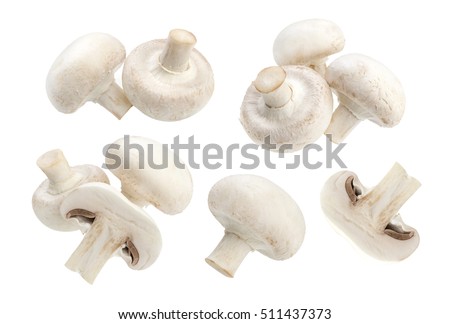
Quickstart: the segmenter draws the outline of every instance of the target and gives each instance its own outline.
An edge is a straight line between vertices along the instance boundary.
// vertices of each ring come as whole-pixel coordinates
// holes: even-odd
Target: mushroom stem
[[[85,234],[83,239],[77,248],[66,263],[66,267],[71,270],[77,272],[88,282],[92,284],[100,271],[109,258],[124,244],[125,244],[128,238],[123,235],[117,235],[117,231],[103,223],[101,217],[97,217],[92,224],[90,230]]]
[[[309,67],[317,72],[323,77],[325,76],[326,70],[326,65],[327,57],[320,59],[313,62],[312,61]]]
[[[291,100],[292,94],[292,90],[285,80],[286,78],[286,73],[281,67],[273,66],[262,70],[258,75],[255,81],[254,80],[254,85],[258,92],[260,92],[266,105],[270,108],[280,108],[284,106]]]
[[[340,103],[334,112],[330,124],[324,134],[330,134],[332,142],[338,144],[342,142],[354,128],[358,125],[361,120],[356,117],[344,104]]]
[[[192,50],[196,43],[196,39],[194,35],[186,30],[179,29],[175,29],[170,31],[163,51],[160,57],[160,62],[163,68],[168,71],[174,73],[181,73],[189,69],[189,61]]]
[[[228,277],[233,277],[236,271],[248,253],[253,250],[245,241],[235,234],[229,232],[225,232],[225,235],[215,249],[205,260],[208,264],[221,273]]]
[[[63,192],[72,187],[81,180],[82,176],[72,170],[67,161],[62,151],[58,149],[54,149],[56,150],[49,151],[45,153],[38,158],[37,163],[38,167],[45,173],[48,178],[50,182],[50,186],[49,190],[53,193],[59,193]]]
[[[358,200],[356,204],[362,208],[370,208],[372,217],[372,221],[377,230],[383,232],[393,217],[397,215],[400,208],[415,192],[421,185],[418,180],[408,175],[404,169],[396,162],[386,176],[382,179],[380,183],[369,192]]]
[[[104,107],[116,117],[116,118],[121,119],[125,115],[132,105],[129,101],[121,87],[117,83],[113,81],[109,88],[97,99],[97,102]]]

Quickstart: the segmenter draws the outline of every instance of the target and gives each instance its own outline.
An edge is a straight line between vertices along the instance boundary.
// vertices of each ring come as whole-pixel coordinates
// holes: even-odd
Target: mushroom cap
[[[124,64],[122,80],[124,90],[131,103],[145,114],[156,119],[166,121],[172,121],[184,119],[193,115],[203,108],[209,100],[214,90],[214,83],[213,72],[209,63],[199,51],[192,49],[189,61],[189,67],[185,72],[174,73],[167,70],[160,64],[160,56],[166,46],[166,40],[162,39],[144,43],[133,50],[128,56]]]
[[[333,111],[331,90],[325,80],[316,71],[304,66],[283,66],[282,68],[286,73],[285,81],[292,90],[292,98],[283,108],[271,108],[266,105],[262,94],[257,89],[254,83],[248,88],[241,107],[240,121],[249,136],[255,143],[262,144],[267,136],[270,136],[271,142],[277,144],[277,148],[284,144],[293,144],[292,150],[298,150],[311,143],[315,142],[323,133],[329,125]]]
[[[401,227],[406,231],[414,231],[414,236],[407,240],[397,240],[386,234],[378,231],[368,222],[372,218],[369,209],[359,208],[355,208],[350,199],[345,189],[345,183],[349,177],[354,177],[353,184],[360,192],[363,195],[370,191],[360,181],[356,174],[350,171],[342,171],[335,174],[328,179],[323,188],[321,194],[321,206],[326,216],[330,221],[336,230],[345,237],[349,238],[353,244],[366,253],[378,259],[395,261],[407,258],[417,247],[420,240],[418,232],[413,228],[404,223],[399,216],[395,219],[401,223]]]
[[[278,65],[310,65],[342,50],[345,43],[345,39],[342,30],[334,23],[330,21],[321,19],[304,20],[291,24],[281,31],[274,41],[273,50],[274,59]]]
[[[112,144],[109,151],[119,157],[121,162],[119,166],[114,165],[116,161],[107,157],[105,166],[109,168],[112,173],[121,180],[122,188],[122,192],[132,201],[144,206],[150,204],[164,212],[172,215],[182,212],[187,206],[192,198],[193,188],[192,179],[187,165],[180,166],[176,164],[175,159],[181,163],[183,162],[167,146],[153,140],[137,136],[130,136],[129,141],[130,145],[142,147],[143,157],[137,149],[129,148],[129,159],[125,154],[125,146],[124,138],[119,139]],[[156,168],[149,165],[149,161],[159,167]]]
[[[67,219],[60,214],[60,206],[71,190],[68,190],[62,193],[56,194],[52,193],[50,181],[47,179],[41,183],[34,193],[32,199],[32,207],[38,219],[45,225],[53,230],[62,231],[66,231],[85,230],[84,225],[79,223],[72,219]],[[81,165],[72,167],[72,170],[76,173],[81,176],[79,182],[74,185],[77,186],[91,182],[100,182],[109,184],[109,179],[102,169],[92,165]]]
[[[367,56],[360,54],[347,54],[338,58],[329,65],[327,69],[325,78],[330,86],[336,93],[340,102],[356,116],[360,120],[368,119],[381,126],[388,127],[393,127],[399,123],[403,115],[405,107],[405,96],[402,85],[395,75],[386,67],[377,61]]]
[[[133,266],[131,258],[127,255],[122,253],[122,256],[130,268],[140,270],[147,268],[156,260],[159,255],[162,245],[162,239],[159,229],[149,215],[143,210],[129,201],[127,198],[114,188],[107,184],[101,183],[87,183],[72,190],[63,201],[60,208],[60,214],[64,217],[71,211],[77,209],[82,209],[94,214],[98,217],[106,218],[107,222],[106,226],[110,226],[109,231],[114,235],[124,237],[130,240],[139,252],[139,261]]]
[[[125,49],[119,40],[110,35],[102,33],[90,33],[77,39],[68,46],[55,60],[49,71],[46,82],[47,94],[51,102],[58,111],[65,113],[73,113],[88,101],[96,101],[109,87],[114,81],[114,72],[118,69],[125,59],[126,54]]]
[[[278,186],[265,178],[253,175],[233,175],[224,178],[216,183],[210,191],[208,201],[211,212],[224,227],[226,232],[234,233],[255,250],[273,259],[284,260],[294,255],[303,242],[305,231],[305,225],[302,212],[291,196]]]

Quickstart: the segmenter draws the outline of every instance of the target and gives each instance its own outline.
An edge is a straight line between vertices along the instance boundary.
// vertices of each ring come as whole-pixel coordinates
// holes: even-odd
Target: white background
[[[41,322],[54,323],[119,323],[117,311],[198,310],[250,311],[258,314],[261,308],[332,308],[332,323],[446,322],[450,290],[448,184],[448,119],[450,115],[448,99],[449,50],[448,43],[449,20],[443,2],[427,1],[421,5],[411,2],[377,1],[241,1],[235,4],[228,1],[25,1],[3,2],[0,6],[2,115],[1,120],[1,231],[2,249],[0,288],[1,299],[0,322],[7,323]],[[247,172],[239,168],[240,158],[235,154],[233,169],[191,170],[194,181],[194,196],[188,208],[178,216],[166,216],[152,207],[147,208],[163,234],[163,250],[157,262],[145,271],[132,271],[119,257],[109,260],[93,285],[89,285],[77,274],[65,268],[64,263],[82,239],[80,232],[62,233],[51,230],[37,220],[31,207],[31,195],[45,177],[35,164],[38,156],[51,149],[61,148],[72,165],[88,163],[102,165],[102,147],[126,134],[146,136],[170,145],[177,134],[185,141],[194,133],[197,143],[244,144],[250,141],[238,121],[240,104],[247,87],[261,69],[273,65],[272,43],[279,31],[290,23],[306,18],[325,18],[335,21],[343,30],[347,41],[343,53],[360,52],[376,58],[395,72],[404,85],[408,107],[401,123],[393,129],[382,129],[368,122],[361,123],[348,138],[341,157],[367,186],[375,185],[397,160],[408,172],[422,182],[422,186],[401,210],[404,220],[419,230],[421,245],[411,257],[401,263],[386,263],[367,257],[331,228],[320,208],[319,194],[324,181],[340,168],[312,170],[303,167],[286,171],[281,160],[276,171],[261,167],[251,173],[266,176],[289,192],[302,209],[307,226],[304,244],[293,258],[280,263],[254,252],[246,258],[233,279],[225,278],[203,261],[220,240],[223,230],[207,209],[207,195],[211,185],[226,175]],[[74,39],[88,32],[98,31],[110,33],[122,41],[128,52],[145,41],[165,37],[171,28],[182,28],[192,31],[198,39],[197,48],[207,57],[215,73],[216,89],[208,105],[198,114],[184,121],[169,123],[152,120],[133,107],[120,122],[99,105],[89,103],[72,115],[61,114],[52,107],[46,96],[45,81],[48,70],[56,56]],[[118,188],[120,183],[111,175],[111,183]],[[324,145],[323,137],[316,143]],[[116,76],[120,84],[120,70]]]

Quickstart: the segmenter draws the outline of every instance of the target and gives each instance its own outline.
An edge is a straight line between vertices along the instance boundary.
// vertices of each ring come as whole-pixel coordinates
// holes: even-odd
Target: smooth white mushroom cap
[[[271,143],[277,144],[277,149],[284,144],[292,144],[292,150],[298,150],[309,144],[314,142],[323,134],[331,119],[333,107],[331,90],[325,80],[316,72],[308,67],[300,66],[268,67],[260,72],[257,78],[248,89],[241,107],[240,121],[249,136],[255,143],[262,144],[267,136],[270,136]],[[271,102],[279,102],[280,104],[275,104]]]
[[[342,30],[333,22],[321,19],[310,19],[304,20],[291,24],[281,31],[274,41],[273,50],[274,59],[278,65],[303,65],[313,67],[324,64],[328,56],[339,52],[344,48],[345,40]]]
[[[289,258],[295,254],[303,242],[305,231],[305,226],[302,212],[290,195],[277,185],[262,177],[251,175],[233,175],[222,179],[215,184],[210,191],[208,198],[209,208],[218,221],[224,226],[226,232],[235,234],[253,249],[275,260],[283,260]]]
[[[74,220],[69,220],[61,216],[59,211],[61,204],[73,188],[88,182],[98,182],[109,183],[107,176],[102,169],[92,165],[84,165],[69,167],[61,150],[52,150],[42,155],[37,161],[38,166],[46,173],[48,177],[35,191],[32,198],[32,207],[37,217],[43,224],[52,229],[60,231],[71,231],[80,230],[84,231],[88,228],[82,224],[80,224]]]
[[[391,261],[397,261],[405,259],[415,251],[419,244],[420,238],[416,229],[404,223],[397,211],[393,210],[392,218],[389,223],[399,228],[403,232],[412,232],[412,237],[403,240],[395,238],[386,234],[383,229],[378,228],[379,223],[376,218],[377,207],[371,208],[366,203],[360,204],[352,202],[346,190],[346,181],[353,176],[353,185],[359,196],[367,195],[372,190],[365,187],[360,181],[355,173],[348,171],[341,171],[330,177],[325,183],[321,193],[321,205],[324,212],[327,217],[338,231],[344,236],[349,238],[356,246],[366,253],[377,259]],[[392,197],[374,197],[375,202],[380,201],[381,205],[385,206],[384,200],[392,199]],[[395,165],[393,170],[401,174],[404,170],[399,165]],[[414,183],[414,190],[421,184]]]
[[[161,143],[143,137],[135,136],[129,136],[130,145],[142,147],[142,154],[136,149],[129,149],[129,155],[125,153],[124,137],[116,141],[110,146],[109,152],[119,157],[121,162],[120,165],[116,165],[116,160],[106,157],[105,164],[115,176],[121,180],[122,188],[122,193],[135,203],[141,206],[145,206],[151,204],[162,211],[168,214],[176,214],[182,212],[187,206],[192,198],[193,188],[192,179],[187,165],[176,165],[175,159],[181,163],[183,162],[169,148],[165,149]],[[153,167],[148,163],[149,159],[154,165],[163,167]]]
[[[102,33],[90,33],[77,39],[68,46],[56,59],[50,69],[47,78],[47,93],[51,102],[58,111],[65,113],[72,113],[89,101],[96,101],[111,87],[118,87],[114,82],[114,73],[121,65],[125,59],[126,54],[124,46],[117,39],[110,35]],[[113,104],[121,107],[126,110],[120,112],[110,111],[116,114],[119,119],[130,106],[128,102],[122,93],[117,93],[122,89],[113,89],[116,91],[116,97],[112,99],[118,101]]]
[[[380,126],[387,127],[393,127],[399,123],[403,115],[405,108],[405,96],[402,85],[398,79],[387,67],[375,60],[367,56],[360,54],[347,54],[338,58],[328,66],[325,78],[330,86],[336,93],[340,101],[357,119],[362,120],[368,119]]]
[[[203,108],[211,97],[214,89],[214,82],[213,73],[210,65],[200,52],[193,48],[196,42],[195,35],[185,30],[175,29],[170,32],[167,40],[154,40],[143,44],[134,49],[128,56],[124,64],[122,80],[124,90],[132,104],[145,114],[158,120],[169,121],[181,120],[191,116]]]
[[[136,264],[132,264],[133,261],[127,253],[122,253],[121,255],[127,263],[130,268],[137,270],[141,270],[150,266],[156,260],[160,253],[162,245],[162,240],[160,232],[157,226],[148,214],[140,208],[132,203],[123,195],[118,191],[109,185],[102,183],[88,183],[76,188],[70,192],[61,205],[60,210],[61,216],[66,217],[72,210],[84,210],[96,215],[94,222],[101,221],[108,236],[112,239],[119,241],[131,241],[138,251],[139,255],[139,259]],[[98,235],[97,239],[101,240],[105,238],[99,233],[93,233]]]

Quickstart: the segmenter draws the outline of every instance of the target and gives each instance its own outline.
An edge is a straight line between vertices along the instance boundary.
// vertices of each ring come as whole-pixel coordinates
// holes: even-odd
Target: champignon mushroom
[[[332,134],[332,141],[336,143],[341,143],[352,130],[361,121],[367,119],[382,127],[393,127],[399,123],[403,115],[405,107],[405,96],[401,83],[393,73],[382,64],[369,57],[359,54],[349,54],[340,57],[331,63],[327,69],[325,78],[338,97],[339,101],[339,105],[333,114],[331,122],[325,134]]]
[[[83,231],[87,230],[86,223],[79,223],[74,220],[69,220],[59,214],[59,209],[61,204],[71,190],[82,184],[90,182],[98,182],[109,183],[107,176],[100,168],[92,165],[85,165],[70,167],[61,150],[56,149],[45,153],[37,160],[38,167],[47,175],[48,179],[43,182],[34,193],[32,199],[32,203],[33,209],[37,217],[43,224],[52,229],[60,231],[73,231],[79,229]]]
[[[170,32],[167,40],[154,40],[140,45],[130,53],[125,62],[123,72],[123,84],[124,90],[132,104],[145,114],[156,119],[166,121],[174,121],[184,119],[193,115],[205,106],[213,93],[214,85],[213,72],[207,60],[194,47],[196,39],[192,33],[181,29],[175,29]]]
[[[108,153],[105,160],[105,166],[116,176],[120,179],[122,187],[122,193],[135,204],[142,207],[151,204],[162,211],[168,214],[176,214],[182,212],[187,206],[191,200],[193,189],[192,179],[188,167],[166,146],[153,140],[137,136],[129,136],[119,139],[109,146]]]
[[[249,252],[255,250],[270,258],[277,260],[284,260],[294,255],[300,247],[304,239],[305,225],[301,210],[292,198],[281,188],[265,178],[252,175],[232,175],[224,178],[215,184],[210,191],[208,199],[210,211],[225,228],[225,235],[219,244],[206,260],[208,264],[225,276],[233,277],[238,267]]]
[[[66,263],[66,267],[73,271],[79,272],[86,281],[92,284],[100,271],[109,258],[119,249],[122,257],[131,269],[142,270],[152,265],[159,255],[162,243],[160,232],[150,217],[140,208],[129,201],[118,191],[106,184],[100,183],[88,183],[76,188],[69,193],[61,205],[60,214],[69,219],[76,218],[82,221],[92,221],[91,225],[80,244]]]
[[[296,22],[288,26],[279,33],[274,42],[273,49],[274,59],[278,65],[304,65],[314,69],[322,75],[325,75],[327,57],[341,51],[345,43],[345,39],[342,30],[333,22],[322,19],[309,19]]]
[[[298,150],[315,141],[321,136],[329,124],[332,113],[332,96],[330,88],[322,77],[312,69],[302,66],[288,66],[280,67],[276,66],[264,69],[259,73],[256,79],[248,89],[242,104],[240,120],[249,137],[258,144],[264,143],[265,138],[269,135],[271,143],[278,145],[275,149],[280,149],[282,145],[292,145],[291,150]]]
[[[355,173],[348,171],[342,171],[335,174],[325,183],[321,195],[321,203],[323,211],[330,221],[362,250],[373,257],[382,260],[397,261],[405,259],[415,251],[419,243],[419,236],[418,231],[404,223],[398,212],[401,207],[414,193],[420,186],[419,181],[409,176],[397,162],[378,185],[371,189],[364,188]]]
[[[56,109],[63,113],[72,113],[89,101],[97,102],[113,114],[119,119],[128,111],[131,105],[121,88],[115,83],[114,72],[122,65],[126,55],[124,46],[115,38],[110,35],[102,33],[90,33],[75,40],[58,56],[51,67],[47,77],[47,93],[50,100]]]

